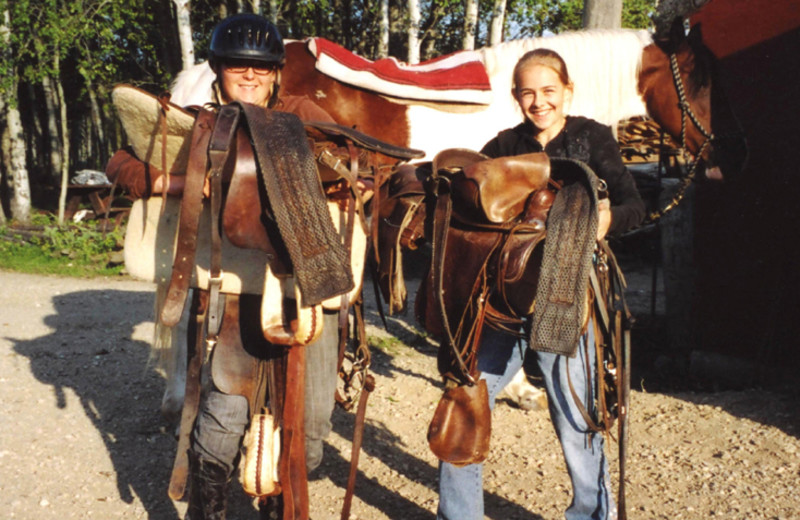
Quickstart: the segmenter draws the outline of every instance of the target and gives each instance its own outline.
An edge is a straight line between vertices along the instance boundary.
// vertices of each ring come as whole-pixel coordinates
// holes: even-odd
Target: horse
[[[512,70],[519,58],[529,50],[544,47],[557,51],[566,61],[576,87],[569,114],[587,116],[615,128],[619,121],[634,116],[649,116],[689,151],[711,164],[717,162],[711,124],[713,73],[713,57],[703,44],[700,32],[696,26],[686,37],[681,24],[675,23],[668,38],[656,41],[649,32],[641,30],[599,30],[571,32],[549,37],[520,39],[464,53],[464,59],[475,59],[483,63],[491,84],[494,99],[488,105],[436,102],[414,102],[359,88],[327,76],[315,68],[315,57],[308,51],[308,41],[288,41],[286,45],[287,64],[281,71],[281,90],[292,95],[306,95],[328,112],[340,125],[352,127],[392,144],[423,150],[429,160],[447,148],[478,149],[499,132],[520,122],[523,116],[517,107],[511,92]],[[201,105],[212,100],[212,85],[215,75],[206,62],[180,72],[171,88],[172,102],[181,105]],[[161,412],[176,414],[182,404],[181,353],[176,351],[176,370],[170,371]],[[529,384],[521,372],[508,390],[513,399],[524,406],[541,401],[541,393]],[[726,164],[729,171],[738,168],[741,164]]]
[[[654,41],[651,34],[643,30],[620,29],[567,32],[555,36],[515,40],[472,51],[462,51],[465,60],[474,59],[483,63],[491,84],[494,99],[487,105],[403,100],[352,86],[322,74],[315,67],[315,57],[308,51],[308,41],[289,41],[286,45],[287,64],[281,73],[281,89],[289,94],[308,96],[328,112],[342,125],[349,126],[393,144],[426,151],[428,160],[446,148],[478,149],[501,130],[515,125],[523,118],[511,94],[512,70],[517,60],[527,51],[541,47],[552,48],[564,57],[576,87],[569,114],[589,117],[614,128],[619,121],[635,116],[650,116],[677,140],[681,137],[681,101],[676,83],[678,79],[686,86],[686,104],[691,107],[701,128],[694,124],[685,125],[685,145],[695,154],[707,139],[703,129],[710,129],[710,95],[709,60],[698,30],[680,40],[673,34],[669,40]],[[202,104],[211,100],[211,85],[215,76],[205,61],[179,73],[171,89],[172,101],[179,105]],[[677,78],[670,65],[670,54],[677,56]],[[705,158],[711,157],[711,146],[702,152]]]

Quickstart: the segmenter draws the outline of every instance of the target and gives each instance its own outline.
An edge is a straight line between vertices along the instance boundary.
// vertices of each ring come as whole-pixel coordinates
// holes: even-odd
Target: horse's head
[[[717,177],[719,172],[726,176],[736,175],[742,169],[746,155],[746,145],[743,134],[717,78],[716,58],[703,43],[700,26],[694,26],[687,37],[684,32],[682,20],[676,19],[668,37],[656,41],[644,49],[638,87],[651,117],[658,123],[685,148],[703,162],[709,177]]]

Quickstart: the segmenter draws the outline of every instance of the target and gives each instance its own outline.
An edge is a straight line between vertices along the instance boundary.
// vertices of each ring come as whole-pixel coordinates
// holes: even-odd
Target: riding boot
[[[185,520],[225,520],[226,514],[228,488],[230,481],[230,475],[226,467],[206,460],[201,460],[195,455],[190,453],[190,479],[189,501]]]
[[[259,520],[282,520],[283,516],[283,504],[282,495],[271,496],[265,497],[259,501]]]

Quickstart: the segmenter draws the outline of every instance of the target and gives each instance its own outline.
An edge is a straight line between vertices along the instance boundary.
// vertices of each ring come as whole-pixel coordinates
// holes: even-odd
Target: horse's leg
[[[525,374],[524,369],[520,369],[509,384],[504,389],[507,396],[521,408],[525,410],[542,410],[547,408],[547,399],[545,391],[530,384]]]

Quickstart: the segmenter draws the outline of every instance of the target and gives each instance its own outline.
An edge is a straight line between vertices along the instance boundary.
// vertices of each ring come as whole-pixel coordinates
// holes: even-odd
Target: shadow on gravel
[[[166,432],[159,412],[163,380],[148,363],[150,344],[132,339],[135,327],[152,319],[152,292],[98,291],[93,290],[60,295],[52,298],[56,313],[46,318],[44,323],[53,329],[53,333],[31,340],[15,341],[14,351],[30,359],[31,371],[41,383],[52,386],[53,401],[43,403],[37,413],[56,414],[75,404],[68,399],[65,390],[70,389],[77,394],[80,405],[101,436],[113,464],[120,500],[130,504],[138,496],[150,519],[177,520],[178,513],[166,493],[176,441]],[[111,308],[124,308],[125,321],[120,322],[114,319],[120,312],[110,313]],[[98,472],[97,479],[113,479],[115,475]]]
[[[415,500],[404,493],[387,489],[382,483],[401,475],[405,478],[435,491],[437,487],[437,469],[428,462],[420,459],[404,451],[402,443],[386,424],[378,418],[368,418],[365,426],[361,457],[368,456],[382,461],[388,468],[387,474],[377,479],[367,478],[359,471],[355,489],[355,499],[360,500],[383,512],[387,517],[405,520],[419,520],[434,519],[435,515],[419,505]],[[544,520],[541,516],[527,511],[521,506],[493,493],[485,492],[485,513],[489,518],[497,520]],[[322,466],[310,478],[318,478],[329,477],[342,491],[342,497],[346,488],[350,461],[327,450]],[[355,417],[353,413],[335,413],[333,420],[333,431],[345,438],[352,438]]]

